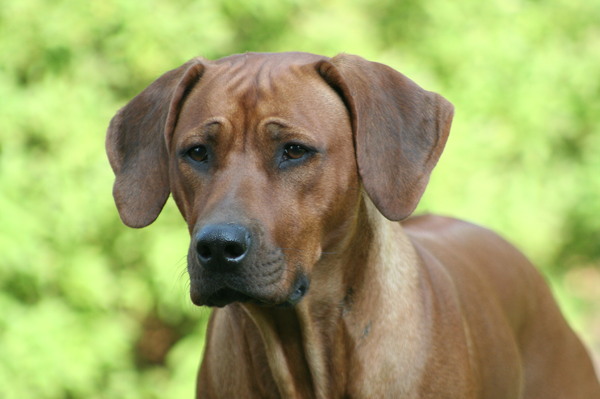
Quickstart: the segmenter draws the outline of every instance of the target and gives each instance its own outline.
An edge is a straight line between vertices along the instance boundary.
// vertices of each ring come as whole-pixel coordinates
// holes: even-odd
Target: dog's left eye
[[[202,162],[206,161],[208,156],[208,152],[206,147],[202,145],[197,146],[193,147],[186,152],[186,155],[194,161],[197,162]]]
[[[284,160],[295,160],[299,159],[303,157],[307,154],[309,150],[301,145],[297,144],[287,144],[284,148],[284,152],[283,154]]]

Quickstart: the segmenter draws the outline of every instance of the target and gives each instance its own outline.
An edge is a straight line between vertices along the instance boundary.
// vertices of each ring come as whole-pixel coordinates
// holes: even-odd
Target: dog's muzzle
[[[236,223],[219,223],[202,226],[192,237],[192,241],[188,255],[188,271],[190,275],[190,294],[193,304],[221,307],[234,302],[251,302],[265,306],[292,306],[299,302],[309,289],[309,278],[300,270],[287,271],[285,257],[281,249],[270,247],[260,240],[261,235],[247,227]]]

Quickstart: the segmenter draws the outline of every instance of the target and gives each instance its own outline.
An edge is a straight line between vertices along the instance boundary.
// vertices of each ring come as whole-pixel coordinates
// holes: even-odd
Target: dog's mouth
[[[194,304],[198,306],[221,307],[237,302],[242,303],[248,302],[265,307],[290,307],[294,306],[305,296],[309,289],[310,281],[304,274],[300,274],[296,279],[289,292],[289,294],[281,298],[261,296],[260,294],[250,294],[244,291],[231,288],[232,287],[223,287],[207,295],[201,295],[198,291],[194,289],[195,282],[192,281],[191,299]]]
[[[254,302],[252,297],[241,292],[234,290],[230,288],[222,288],[211,295],[207,297],[205,303],[197,303],[192,296],[192,301],[197,305],[204,305],[212,307],[223,307],[231,303],[236,302]]]

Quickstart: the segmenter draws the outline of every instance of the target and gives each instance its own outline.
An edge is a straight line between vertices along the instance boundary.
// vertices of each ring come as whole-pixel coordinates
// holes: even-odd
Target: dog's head
[[[391,220],[402,220],[414,210],[445,144],[453,113],[453,106],[437,94],[425,91],[403,75],[386,66],[346,54],[330,58],[303,53],[234,55],[217,61],[194,59],[159,78],[117,113],[111,122],[107,136],[107,152],[116,177],[113,194],[123,222],[131,227],[143,227],[154,222],[171,192],[188,226],[192,238],[188,258],[192,301],[199,305],[222,306],[235,301],[251,301],[266,305],[293,305],[301,299],[308,289],[312,269],[324,252],[333,250],[356,222],[362,187],[382,214]]]

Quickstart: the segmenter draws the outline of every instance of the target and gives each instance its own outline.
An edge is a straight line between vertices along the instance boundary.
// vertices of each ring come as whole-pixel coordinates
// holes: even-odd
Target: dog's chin
[[[253,293],[228,287],[222,287],[207,293],[195,288],[194,280],[191,283],[191,287],[190,296],[193,303],[198,306],[223,307],[232,303],[250,303],[265,307],[294,307],[305,296],[308,291],[310,281],[306,276],[302,275],[297,278],[291,287],[287,295],[282,296],[278,295],[274,296],[266,295],[262,295],[259,292]]]
[[[219,307],[223,307],[231,303],[237,302],[241,303],[248,302],[254,302],[254,298],[241,292],[228,288],[222,288],[204,298],[201,297],[199,298],[192,294],[191,298],[193,303],[199,306]]]

